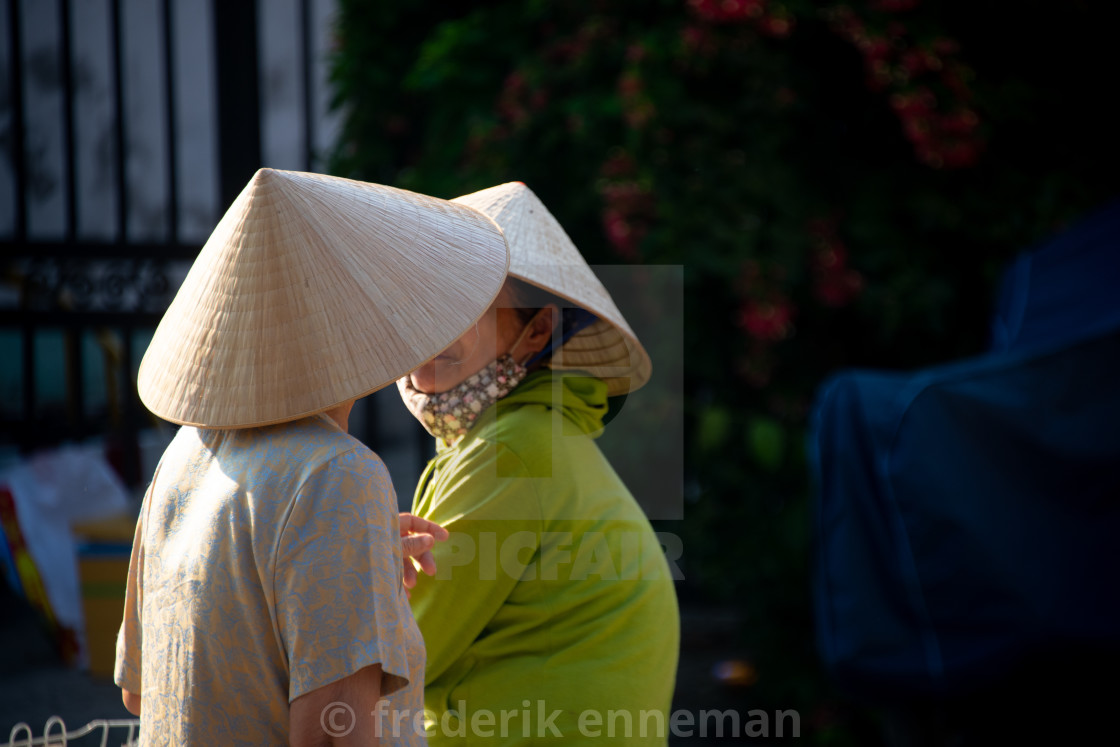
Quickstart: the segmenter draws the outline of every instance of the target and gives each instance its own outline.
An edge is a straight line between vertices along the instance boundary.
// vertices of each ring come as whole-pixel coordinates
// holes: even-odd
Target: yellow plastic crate
[[[132,539],[136,520],[134,516],[124,515],[106,520],[75,525],[73,529],[78,540],[78,560],[80,584],[85,622],[85,633],[89,670],[92,675],[112,678],[114,665],[116,640],[122,619]]]

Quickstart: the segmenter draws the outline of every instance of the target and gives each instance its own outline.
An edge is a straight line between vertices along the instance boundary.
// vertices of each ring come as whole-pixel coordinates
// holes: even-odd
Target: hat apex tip
[[[250,181],[251,184],[258,185],[263,185],[275,181],[284,177],[285,172],[281,170],[269,167],[259,167]]]

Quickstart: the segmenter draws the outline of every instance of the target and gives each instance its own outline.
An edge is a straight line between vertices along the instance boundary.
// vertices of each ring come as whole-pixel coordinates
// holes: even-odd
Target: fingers
[[[402,582],[406,590],[409,590],[415,586],[417,581],[417,570],[411,558],[406,556],[403,560],[403,565]]]
[[[411,568],[412,583],[415,584],[416,572],[416,564],[427,575],[434,576],[436,569],[436,563],[431,551],[436,541],[431,535],[423,534],[402,537],[402,549],[406,562],[406,575]]]
[[[449,536],[449,532],[440,525],[426,519],[405,512],[399,514],[399,520],[402,536],[407,533],[423,533],[430,534],[439,541],[445,541]]]
[[[423,571],[426,575],[434,576],[436,572],[436,561],[431,551],[437,541],[446,541],[449,537],[449,531],[434,522],[402,511],[399,516],[402,550],[404,563],[402,578],[403,584],[407,593],[416,585],[418,578],[418,571]]]
[[[405,556],[416,558],[422,554],[429,553],[435,543],[435,539],[431,535],[425,534],[415,534],[401,537],[402,551]]]
[[[428,576],[434,576],[437,569],[436,562],[432,553],[429,551],[423,553],[415,558],[416,561],[419,565],[421,570]]]

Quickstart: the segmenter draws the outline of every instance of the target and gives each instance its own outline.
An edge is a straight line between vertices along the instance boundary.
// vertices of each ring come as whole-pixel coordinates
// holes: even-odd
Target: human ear
[[[551,342],[552,335],[560,316],[560,311],[556,304],[550,303],[538,311],[529,324],[529,329],[525,342],[529,353],[534,354],[540,351]]]

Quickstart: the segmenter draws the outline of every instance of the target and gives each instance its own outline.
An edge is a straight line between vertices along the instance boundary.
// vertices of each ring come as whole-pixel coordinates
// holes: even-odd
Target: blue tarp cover
[[[845,371],[826,382],[817,393],[809,441],[816,487],[814,600],[819,651],[828,670],[854,690],[886,694],[954,694],[983,685],[1040,652],[1120,648],[1120,201],[1012,263],[1006,274],[994,319],[992,349],[985,355],[913,372]]]

